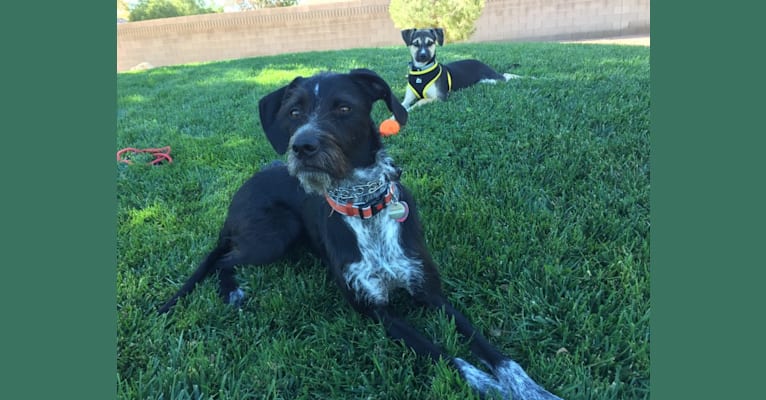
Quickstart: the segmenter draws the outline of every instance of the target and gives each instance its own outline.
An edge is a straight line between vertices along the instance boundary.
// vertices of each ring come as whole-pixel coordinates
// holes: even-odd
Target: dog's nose
[[[319,142],[315,135],[310,135],[306,134],[302,134],[293,139],[292,150],[293,152],[300,157],[309,157],[317,153],[319,149]]]

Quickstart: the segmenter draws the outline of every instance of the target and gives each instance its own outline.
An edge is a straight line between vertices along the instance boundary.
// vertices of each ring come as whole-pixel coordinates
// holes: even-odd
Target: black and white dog
[[[445,360],[460,372],[471,387],[483,394],[493,394],[512,399],[558,399],[533,381],[518,364],[495,349],[447,299],[442,291],[439,274],[425,246],[414,199],[399,180],[400,172],[382,146],[380,135],[370,115],[373,104],[382,99],[402,126],[407,122],[407,112],[398,102],[387,83],[372,70],[357,69],[347,74],[323,73],[308,78],[298,77],[289,84],[262,98],[259,103],[260,119],[267,138],[279,154],[288,153],[287,164],[269,166],[254,174],[234,195],[216,246],[180,289],[159,311],[166,312],[183,296],[192,291],[197,283],[217,271],[220,281],[219,292],[225,302],[239,304],[245,296],[234,280],[234,265],[261,265],[277,261],[295,245],[307,245],[323,262],[345,298],[355,310],[381,323],[390,337],[402,340],[419,354]],[[471,350],[492,371],[488,374],[463,359],[449,355],[405,321],[389,304],[389,296],[396,289],[404,289],[417,304],[442,310],[454,320],[457,330],[469,341]]]
[[[457,61],[443,65],[436,62],[436,45],[442,46],[444,41],[444,33],[442,28],[431,28],[427,29],[408,29],[400,31],[405,44],[409,47],[411,58],[409,65],[408,87],[402,105],[409,110],[413,107],[421,105],[434,100],[445,100],[451,91],[462,89],[480,82],[493,83],[518,78],[520,76],[508,73],[500,74],[487,65],[477,60],[470,59]]]

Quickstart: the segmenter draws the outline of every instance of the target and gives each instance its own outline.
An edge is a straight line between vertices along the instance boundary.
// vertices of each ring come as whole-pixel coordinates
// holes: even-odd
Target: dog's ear
[[[286,94],[289,89],[296,86],[303,78],[298,76],[288,85],[276,90],[260,99],[259,104],[259,114],[262,127],[267,138],[277,153],[281,155],[286,152],[289,142],[289,133],[281,126],[277,123],[277,114],[281,107]]]
[[[355,79],[362,82],[365,87],[369,89],[373,101],[380,100],[384,100],[388,108],[393,114],[396,120],[401,126],[405,125],[407,121],[408,113],[395,96],[387,83],[378,74],[371,70],[367,69],[355,69],[350,71],[350,76]]]
[[[412,35],[417,30],[413,28],[411,29],[406,29],[401,31],[401,34],[405,44],[408,46],[411,45],[412,41]]]
[[[444,32],[443,28],[435,28],[433,30],[437,39],[437,44],[438,42],[439,46],[443,46],[444,40]]]

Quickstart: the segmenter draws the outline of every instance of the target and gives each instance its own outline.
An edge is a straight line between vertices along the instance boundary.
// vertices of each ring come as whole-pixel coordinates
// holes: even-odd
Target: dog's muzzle
[[[307,131],[300,131],[295,134],[291,143],[291,150],[294,154],[294,155],[300,159],[305,159],[314,156],[319,151],[320,145],[318,135],[313,132]]]
[[[416,61],[420,62],[424,62],[428,61],[431,57],[430,58],[430,54],[427,49],[428,48],[422,48],[417,51],[416,56]]]
[[[296,131],[290,139],[287,163],[289,173],[299,179],[306,192],[324,194],[333,184],[334,180],[340,179],[348,174],[350,169],[341,149],[333,142],[327,140],[328,134],[312,124],[308,124]]]

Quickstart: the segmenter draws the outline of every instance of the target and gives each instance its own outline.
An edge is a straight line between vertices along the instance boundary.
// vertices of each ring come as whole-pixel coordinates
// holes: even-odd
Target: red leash
[[[134,164],[131,160],[127,158],[122,157],[127,153],[139,154],[140,153],[149,153],[155,158],[151,161],[147,163],[151,165],[156,165],[165,161],[172,164],[172,159],[169,154],[171,150],[170,146],[166,146],[161,148],[148,148],[144,149],[128,148],[122,149],[117,152],[117,161],[128,164]]]

